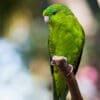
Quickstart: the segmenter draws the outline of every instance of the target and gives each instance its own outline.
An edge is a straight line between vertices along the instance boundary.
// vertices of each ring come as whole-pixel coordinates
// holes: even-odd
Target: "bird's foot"
[[[53,56],[52,59],[51,63],[52,65],[56,65],[57,67],[65,77],[68,77],[71,73],[72,75],[73,70],[73,66],[70,64],[68,64],[67,58],[63,56]]]

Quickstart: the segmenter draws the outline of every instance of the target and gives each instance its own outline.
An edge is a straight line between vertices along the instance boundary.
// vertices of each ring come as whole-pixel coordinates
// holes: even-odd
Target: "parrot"
[[[81,58],[84,46],[85,37],[85,33],[82,26],[79,22],[77,18],[68,6],[63,4],[52,4],[43,10],[43,14],[44,20],[48,25],[50,33],[48,37],[48,50],[50,59],[50,63],[52,61],[52,57],[56,55],[57,56],[62,56],[66,57],[68,61],[67,62],[73,66],[73,71],[74,75],[75,75],[78,69],[78,67],[80,63]],[[58,69],[56,65],[50,64],[51,68],[51,71],[53,79],[53,99],[56,100],[66,100],[66,97],[68,93],[68,87],[65,80],[62,75],[60,71]]]

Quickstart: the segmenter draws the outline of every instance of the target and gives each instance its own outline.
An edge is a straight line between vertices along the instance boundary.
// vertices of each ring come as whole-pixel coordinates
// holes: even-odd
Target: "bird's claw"
[[[59,65],[60,62],[63,61],[64,61],[64,64],[67,64],[67,58],[63,56],[53,56],[52,59],[51,63],[54,65],[54,64]]]
[[[67,69],[69,70],[69,74],[68,72],[67,77],[71,74],[72,74],[73,70],[73,66],[70,64],[68,64],[68,68]]]
[[[65,74],[67,77],[72,74],[73,70],[73,66],[70,64],[68,64],[67,58],[63,56],[53,56],[51,62],[50,63],[52,66],[57,65],[61,72],[65,73]],[[62,68],[62,66],[63,66],[63,67]]]

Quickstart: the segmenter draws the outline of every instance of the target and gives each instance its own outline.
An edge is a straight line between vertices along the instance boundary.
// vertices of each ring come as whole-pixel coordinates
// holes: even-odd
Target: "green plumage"
[[[49,25],[50,31],[48,45],[49,50],[50,58],[55,55],[59,56],[63,56],[67,57],[68,61],[68,63],[73,65],[74,70],[74,74],[75,74],[78,68],[81,57],[82,52],[85,38],[83,29],[82,28],[77,19],[68,7],[62,4],[53,4],[44,10],[43,15],[44,16],[48,16],[49,18]],[[68,90],[66,83],[58,69],[57,70],[56,66],[51,66],[52,73],[53,77],[54,89],[54,100],[65,100]]]

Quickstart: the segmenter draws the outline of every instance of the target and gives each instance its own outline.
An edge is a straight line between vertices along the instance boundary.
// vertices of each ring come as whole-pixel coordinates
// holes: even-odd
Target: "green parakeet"
[[[49,24],[50,32],[48,42],[48,47],[50,56],[50,60],[52,60],[52,56],[56,55],[59,56],[63,56],[67,57],[68,61],[69,64],[73,65],[74,73],[74,75],[77,71],[80,61],[83,49],[83,48],[85,37],[83,29],[75,16],[72,12],[66,5],[60,4],[53,4],[46,8],[43,12],[44,20]],[[53,78],[54,94],[54,100],[66,100],[66,96],[68,91],[68,88],[64,79],[62,75],[59,71],[55,65],[51,65],[51,69]]]

